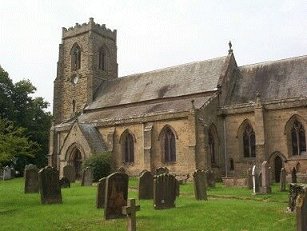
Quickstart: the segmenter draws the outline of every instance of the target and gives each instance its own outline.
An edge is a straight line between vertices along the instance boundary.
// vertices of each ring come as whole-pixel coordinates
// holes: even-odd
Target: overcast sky
[[[81,24],[88,21],[90,17],[94,18],[96,23],[104,24],[111,29],[117,29],[117,36],[119,76],[148,71],[169,66],[213,58],[226,55],[228,50],[228,40],[232,41],[234,52],[238,65],[242,65],[270,60],[276,60],[296,56],[307,55],[307,1],[285,0],[230,1],[214,0],[210,1],[200,0],[118,0],[114,1],[106,0],[77,1],[57,0],[50,1],[44,0],[0,0],[0,64],[10,75],[14,82],[24,79],[29,79],[37,88],[36,96],[41,96],[52,104],[53,94],[53,81],[56,75],[56,64],[58,57],[58,46],[61,41],[61,27],[67,27],[74,26],[77,22]]]

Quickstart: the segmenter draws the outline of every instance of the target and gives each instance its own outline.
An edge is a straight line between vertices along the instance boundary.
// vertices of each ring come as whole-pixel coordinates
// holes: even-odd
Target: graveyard
[[[236,187],[226,187],[221,183],[216,183],[214,187],[209,187],[207,191],[207,200],[195,200],[193,181],[180,185],[179,195],[175,201],[175,207],[167,209],[154,209],[153,200],[138,200],[138,179],[130,176],[128,187],[128,198],[136,198],[136,205],[140,205],[140,211],[136,211],[136,230],[177,230],[223,230],[227,231],[238,230],[252,231],[275,230],[295,230],[296,224],[296,214],[287,211],[289,191],[280,192],[278,184],[272,184],[272,194],[258,195],[253,195],[251,189]],[[114,230],[127,230],[127,220],[124,216],[119,219],[105,219],[103,209],[97,207],[96,202],[97,184],[95,183],[91,186],[82,186],[79,181],[72,183],[70,188],[62,188],[62,203],[56,204],[41,204],[39,193],[24,193],[24,178],[16,178],[6,181],[0,181],[0,224],[1,230]]]

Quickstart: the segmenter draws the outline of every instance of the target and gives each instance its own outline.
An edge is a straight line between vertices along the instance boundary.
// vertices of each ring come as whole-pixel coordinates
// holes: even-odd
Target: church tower
[[[80,113],[86,105],[90,104],[93,100],[94,95],[96,91],[103,82],[118,77],[117,51],[116,40],[116,30],[107,29],[104,24],[100,25],[95,23],[93,18],[90,18],[89,22],[81,25],[77,23],[74,27],[68,28],[62,28],[62,42],[59,46],[59,60],[57,66],[57,76],[54,82],[54,107],[53,111],[55,123],[56,124],[66,121],[74,117]]]

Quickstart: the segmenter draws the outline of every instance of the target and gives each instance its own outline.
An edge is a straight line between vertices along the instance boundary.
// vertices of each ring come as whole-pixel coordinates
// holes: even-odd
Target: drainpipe
[[[228,177],[228,173],[227,162],[227,146],[226,131],[226,117],[225,115],[223,123],[224,131],[224,150],[225,166],[225,173],[226,177]]]

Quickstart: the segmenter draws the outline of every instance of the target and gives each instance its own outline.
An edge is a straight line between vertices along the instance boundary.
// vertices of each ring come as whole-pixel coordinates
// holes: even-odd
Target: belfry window
[[[292,127],[291,132],[292,155],[300,155],[304,152],[306,152],[306,140],[304,127],[302,125],[299,121],[295,120]]]
[[[71,57],[71,62],[72,70],[77,70],[81,68],[81,50],[79,46],[77,45],[75,45],[72,50]]]
[[[255,133],[251,125],[247,124],[243,133],[243,143],[244,153],[244,157],[254,157],[256,156],[255,143]]]
[[[127,133],[124,141],[124,162],[127,163],[133,163],[134,161],[134,141],[133,136],[129,133]]]
[[[104,48],[100,48],[99,52],[98,63],[98,68],[101,70],[106,70],[106,55],[105,50]]]
[[[167,127],[164,132],[165,132],[164,137],[164,158],[165,162],[175,162],[176,160],[176,145],[175,136],[171,129]]]

